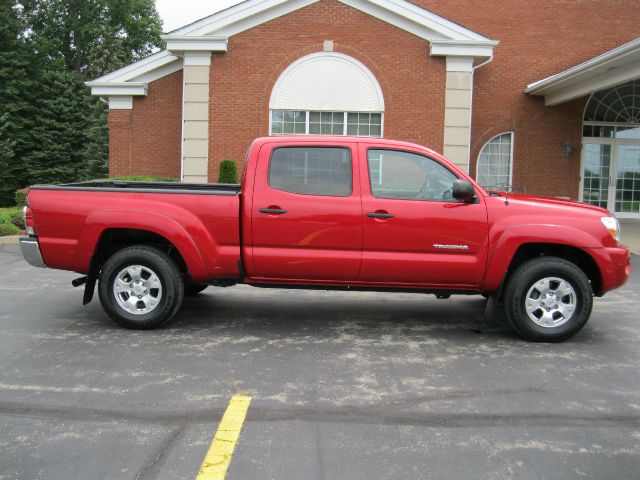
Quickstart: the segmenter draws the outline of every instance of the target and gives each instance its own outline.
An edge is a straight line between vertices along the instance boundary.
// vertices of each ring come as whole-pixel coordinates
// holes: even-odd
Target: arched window
[[[270,100],[270,134],[320,134],[372,136],[381,137],[383,133],[383,123],[384,101],[380,87],[375,77],[367,67],[356,59],[343,54],[332,52],[320,52],[302,57],[285,69],[274,86]]]
[[[479,155],[476,168],[476,181],[484,188],[502,190],[511,191],[512,175],[513,147],[513,132],[506,132],[498,135],[489,140],[483,147]]]
[[[590,99],[585,109],[584,120],[586,122],[623,123],[640,124],[640,80],[635,80],[625,84],[609,89],[594,93]]]

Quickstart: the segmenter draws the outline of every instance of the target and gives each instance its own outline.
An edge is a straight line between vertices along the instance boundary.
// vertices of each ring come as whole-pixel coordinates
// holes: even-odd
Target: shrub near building
[[[22,207],[10,207],[6,208],[0,208],[0,236],[15,235],[19,235],[24,228],[22,217]]]
[[[235,184],[238,183],[237,167],[236,163],[232,160],[223,160],[220,164],[220,171],[218,179],[219,183]]]

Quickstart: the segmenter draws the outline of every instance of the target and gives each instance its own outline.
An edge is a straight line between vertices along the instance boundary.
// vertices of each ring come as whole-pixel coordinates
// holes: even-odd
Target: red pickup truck
[[[575,202],[483,190],[472,178],[434,151],[411,143],[362,137],[282,136],[256,139],[248,150],[242,185],[117,182],[113,181],[30,187],[25,214],[28,235],[20,240],[24,257],[33,265],[74,271],[87,275],[74,281],[74,286],[85,284],[84,303],[91,301],[96,283],[103,308],[121,326],[143,329],[158,327],[173,318],[186,295],[195,294],[210,285],[226,286],[238,283],[267,287],[382,290],[433,293],[443,299],[452,294],[484,294],[492,305],[502,306],[512,327],[524,338],[536,341],[563,341],[578,332],[590,317],[594,297],[623,285],[630,272],[629,250],[619,243],[619,224],[609,211]]]

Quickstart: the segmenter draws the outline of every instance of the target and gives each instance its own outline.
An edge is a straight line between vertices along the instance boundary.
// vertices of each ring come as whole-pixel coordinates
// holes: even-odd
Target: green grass
[[[22,219],[22,207],[8,207],[6,208],[0,208],[0,236],[17,235],[25,228]]]

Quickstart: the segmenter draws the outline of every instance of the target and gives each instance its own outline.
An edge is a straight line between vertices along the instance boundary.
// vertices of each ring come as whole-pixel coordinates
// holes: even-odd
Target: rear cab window
[[[268,183],[271,188],[278,190],[297,194],[326,196],[347,197],[352,194],[352,161],[350,149],[343,147],[294,146],[296,147],[277,147],[272,151],[269,164]]]

